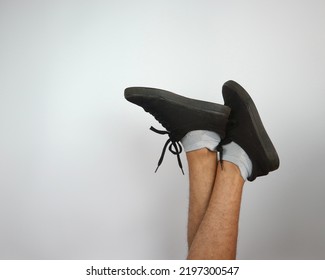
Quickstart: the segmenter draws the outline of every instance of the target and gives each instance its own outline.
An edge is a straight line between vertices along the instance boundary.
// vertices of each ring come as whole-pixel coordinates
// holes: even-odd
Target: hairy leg
[[[188,247],[190,248],[194,238],[203,218],[208,206],[214,183],[216,174],[217,162],[217,153],[209,150],[205,148],[189,152],[186,153],[189,169],[189,182],[190,188],[189,203],[188,226]]]
[[[219,163],[212,193],[206,212],[198,229],[189,250],[188,259],[236,259],[236,254],[239,217],[242,192],[244,181],[237,166],[230,162],[224,161],[222,169]]]

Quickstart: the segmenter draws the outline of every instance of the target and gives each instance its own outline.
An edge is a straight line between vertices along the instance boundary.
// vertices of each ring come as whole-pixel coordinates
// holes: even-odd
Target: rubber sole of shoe
[[[264,127],[257,109],[252,99],[245,89],[242,86],[235,82],[230,80],[226,82],[223,86],[223,96],[226,106],[233,108],[238,101],[239,100],[245,107],[250,116],[254,131],[266,157],[263,161],[263,164],[266,164],[269,170],[267,171],[273,171],[279,168],[280,163],[278,155],[275,148],[268,135]]]
[[[224,105],[219,104],[185,97],[165,90],[155,88],[143,87],[130,87],[125,89],[124,94],[125,98],[129,101],[135,103],[139,100],[144,99],[156,99],[165,100],[171,103],[176,104],[180,106],[187,107],[196,110],[206,112],[214,113],[222,115],[228,118],[230,112],[230,108]]]

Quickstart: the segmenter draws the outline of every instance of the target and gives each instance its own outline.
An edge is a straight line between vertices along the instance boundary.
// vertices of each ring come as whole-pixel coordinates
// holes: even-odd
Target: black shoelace
[[[158,165],[155,171],[156,173],[164,158],[165,153],[168,146],[169,151],[173,154],[177,156],[178,164],[184,176],[184,173],[183,168],[181,160],[180,155],[182,151],[182,147],[179,141],[175,141],[172,136],[170,132],[168,131],[157,130],[157,129],[151,126],[150,129],[156,133],[163,135],[167,134],[169,138],[166,142],[163,148],[160,158],[158,162]]]
[[[222,169],[223,167],[223,146],[228,144],[232,142],[234,140],[229,136],[221,140],[216,148],[216,149],[219,153],[219,158],[221,166]],[[227,126],[227,130],[229,131],[233,129],[237,126],[237,122],[234,120],[229,120]]]
[[[232,139],[230,138],[226,138],[228,139],[223,139],[221,140],[216,148],[216,149],[219,153],[219,159],[221,166],[222,169],[223,167],[223,146],[232,142]]]

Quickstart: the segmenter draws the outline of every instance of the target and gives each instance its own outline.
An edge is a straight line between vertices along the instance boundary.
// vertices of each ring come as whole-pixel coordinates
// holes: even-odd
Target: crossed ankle
[[[220,142],[221,138],[220,137],[216,132],[204,130],[195,130],[187,133],[181,140],[181,142],[184,148],[185,152],[189,152],[206,148],[211,151],[216,151],[216,148]]]
[[[249,176],[251,175],[252,171],[252,163],[249,157],[245,151],[237,144],[234,142],[232,142],[228,144],[223,146],[223,160],[231,162],[238,166],[239,169],[242,177],[246,181]]]
[[[197,156],[201,155],[205,157],[208,151],[216,152],[218,144],[220,143],[221,139],[219,135],[216,132],[204,130],[195,130],[187,133],[181,140],[181,142],[184,148],[185,152],[189,153],[195,151]],[[252,172],[252,162],[247,154],[237,143],[232,142],[223,146],[223,160],[228,161],[234,164],[239,168],[242,178],[246,181]]]

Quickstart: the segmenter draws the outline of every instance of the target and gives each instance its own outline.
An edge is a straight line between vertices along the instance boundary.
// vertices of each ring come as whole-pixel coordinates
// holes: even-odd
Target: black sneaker
[[[222,91],[225,105],[230,107],[231,111],[225,139],[222,141],[221,145],[229,143],[233,141],[243,148],[248,155],[252,162],[252,174],[247,179],[252,182],[257,177],[266,175],[270,172],[279,168],[279,157],[261,121],[259,114],[253,101],[244,88],[234,81],[227,81],[223,86]]]
[[[225,130],[230,112],[230,108],[226,106],[218,104],[187,98],[165,90],[143,87],[131,87],[125,89],[124,95],[127,100],[140,106],[147,112],[151,114],[164,126],[167,131],[161,131],[151,127],[152,131],[162,134],[168,134],[169,138],[164,147],[156,171],[162,162],[166,149],[169,143],[169,149],[173,154],[177,155],[179,165],[183,172],[179,154],[182,152],[182,148],[179,142],[188,132],[196,130],[206,130],[213,131],[219,134],[222,140],[225,135]]]

